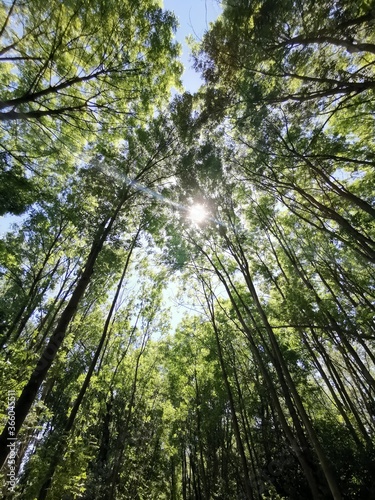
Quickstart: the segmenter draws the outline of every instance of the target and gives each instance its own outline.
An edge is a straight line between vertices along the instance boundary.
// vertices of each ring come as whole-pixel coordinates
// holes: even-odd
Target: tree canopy
[[[174,40],[177,18],[155,0],[31,1],[5,0],[0,3],[0,215],[21,215],[20,220],[0,240],[0,344],[1,399],[0,473],[3,498],[49,500],[129,499],[366,500],[375,496],[375,323],[375,180],[374,121],[375,7],[372,2],[229,0],[222,3],[222,14],[192,46],[194,66],[204,79],[201,88],[193,94],[180,88],[179,44]]]

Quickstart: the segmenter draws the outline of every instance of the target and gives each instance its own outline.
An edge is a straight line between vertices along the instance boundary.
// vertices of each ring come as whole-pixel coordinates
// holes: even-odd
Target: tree
[[[167,101],[164,84],[177,66],[171,35],[172,18],[153,4],[126,3],[119,6],[104,2],[43,6],[32,1],[22,11],[18,2],[5,6],[0,39],[8,40],[0,64],[20,68],[1,74],[5,84],[0,99],[14,104],[0,111],[26,114],[3,121],[3,176],[8,185],[3,210],[28,210],[22,222],[0,241],[0,298],[2,409],[5,425],[7,390],[14,391],[17,429],[14,498],[78,498],[203,500],[212,498],[281,499],[373,498],[374,454],[375,329],[373,324],[375,275],[373,98],[374,12],[370,4],[344,2],[243,2],[225,2],[223,14],[210,28],[195,50],[196,64],[204,73],[206,84],[194,95],[175,96],[168,109],[151,106]],[[177,325],[169,322],[169,308],[187,303],[189,311]],[[51,146],[34,136],[37,128],[57,138]],[[121,58],[131,35],[135,44]],[[199,221],[191,216],[193,208],[201,211]],[[28,74],[35,86],[27,93]],[[165,17],[165,29],[153,32]],[[1,439],[5,442],[10,427],[6,425]],[[20,193],[18,206],[9,196]],[[45,16],[51,13],[51,31]],[[4,488],[5,499],[14,493]],[[93,32],[97,19],[104,22]]]
[[[17,418],[15,426],[15,434],[17,435],[51,366],[64,339],[69,326],[89,284],[99,257],[113,229],[124,212],[126,216],[132,205],[132,201],[137,192],[133,190],[129,182],[120,181],[113,199],[99,216],[99,224],[92,240],[89,251],[83,264],[77,281],[71,295],[67,301],[65,307],[51,332],[48,343],[44,347],[34,370],[31,375],[18,400],[16,409],[17,413]],[[160,126],[164,121],[160,117],[155,123],[156,140],[160,139],[160,143],[152,142],[153,152],[148,156],[150,143],[137,142],[137,138],[128,144],[129,148],[127,155],[127,170],[123,167],[124,174],[131,175],[132,181],[136,184],[140,182],[146,183],[150,186],[164,178],[170,176],[171,172],[167,174],[155,167],[170,155],[169,145],[164,135],[160,135]],[[8,439],[8,427],[5,427],[0,442],[6,443]],[[6,446],[2,446],[1,457],[2,464],[8,453]],[[144,132],[138,130],[138,140],[142,139]],[[134,148],[138,148],[138,158],[136,157]],[[173,144],[173,137],[168,140]],[[151,127],[148,133],[151,134]]]
[[[0,28],[0,64],[2,68],[2,90],[0,94],[0,144],[4,166],[0,175],[10,191],[3,200],[3,210],[19,214],[39,198],[46,198],[49,183],[55,184],[55,190],[63,189],[65,175],[73,175],[79,162],[87,162],[91,141],[105,142],[104,136],[108,133],[112,141],[121,140],[123,129],[144,121],[167,96],[171,85],[177,86],[181,67],[176,58],[180,49],[171,39],[177,23],[172,14],[161,9],[157,2],[113,2],[109,0],[100,0],[94,3],[83,0],[78,3],[56,1],[48,4],[36,0],[21,6],[16,0],[10,5],[2,4],[3,22]],[[19,202],[8,200],[10,195]]]
[[[81,1],[77,4],[67,3],[63,5],[57,2],[46,5],[38,1],[19,7],[15,0],[8,9],[4,4],[1,8],[6,15],[1,30],[3,41],[0,62],[7,70],[3,77],[6,88],[0,103],[0,121],[34,119],[50,116],[59,117],[62,121],[75,122],[78,127],[90,125],[104,127],[106,114],[125,115],[137,112],[137,108],[129,109],[129,102],[134,101],[135,106],[150,104],[150,95],[146,90],[151,85],[157,85],[163,93],[173,81],[177,64],[166,65],[164,71],[159,71],[162,58],[173,59],[177,54],[177,48],[170,40],[171,31],[175,28],[175,20],[170,13],[162,11],[155,2],[119,3],[101,0],[96,3]],[[14,67],[18,68],[18,74],[14,74]]]
[[[374,46],[371,27],[374,17],[374,11],[365,3],[354,6],[347,2],[320,2],[312,4],[308,1],[300,3],[292,2],[239,2],[227,2],[223,15],[206,35],[201,45],[197,48],[196,67],[201,70],[207,81],[236,104],[243,104],[249,113],[256,108],[258,117],[265,115],[260,104],[291,103],[290,110],[297,109],[293,102],[309,112],[310,101],[314,101],[313,110],[322,114],[329,109],[338,109],[348,105],[348,101],[359,96],[355,103],[366,102],[367,94],[373,87],[373,60]],[[219,81],[230,83],[229,93]]]

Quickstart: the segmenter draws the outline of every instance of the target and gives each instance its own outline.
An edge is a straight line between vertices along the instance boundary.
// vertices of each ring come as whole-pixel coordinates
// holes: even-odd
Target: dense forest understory
[[[0,215],[20,215],[19,222],[0,239],[1,494],[3,499],[36,500],[236,500],[286,499],[297,500],[375,499],[375,141],[375,4],[373,0],[226,0],[221,14],[199,42],[190,42],[194,67],[204,80],[195,94],[181,89],[180,45],[174,40],[177,19],[155,0],[0,0]],[[187,304],[187,311],[177,325],[173,315]]]

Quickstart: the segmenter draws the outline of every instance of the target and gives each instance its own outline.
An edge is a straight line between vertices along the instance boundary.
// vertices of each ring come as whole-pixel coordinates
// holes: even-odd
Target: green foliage
[[[6,425],[8,391],[15,391],[17,401],[31,401],[17,439],[17,484],[13,498],[62,499],[270,499],[373,498],[375,357],[374,300],[375,281],[374,182],[374,11],[369,2],[253,1],[228,1],[200,43],[192,43],[196,66],[207,81],[195,95],[186,92],[164,106],[180,75],[179,46],[171,40],[177,21],[155,1],[86,0],[48,3],[33,0],[25,4],[2,2],[0,6],[0,149],[0,213],[25,214],[21,223],[0,240],[1,420]],[[189,207],[201,203],[208,214],[199,224],[189,219]],[[170,317],[171,307],[187,302],[189,311],[177,325]],[[38,381],[38,358],[53,355],[52,364]]]

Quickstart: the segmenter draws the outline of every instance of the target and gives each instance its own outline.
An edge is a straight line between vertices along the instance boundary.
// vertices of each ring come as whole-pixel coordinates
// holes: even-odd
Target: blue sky
[[[164,0],[164,9],[173,11],[178,19],[180,25],[176,34],[176,40],[182,44],[182,55],[181,60],[185,67],[185,71],[182,78],[185,89],[191,92],[196,91],[202,83],[199,77],[190,66],[191,65],[189,49],[185,42],[185,37],[191,34],[196,40],[200,40],[205,32],[209,27],[209,23],[213,21],[220,15],[221,11],[220,2],[217,0]]]

